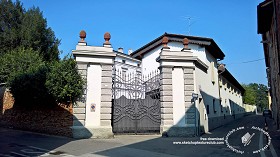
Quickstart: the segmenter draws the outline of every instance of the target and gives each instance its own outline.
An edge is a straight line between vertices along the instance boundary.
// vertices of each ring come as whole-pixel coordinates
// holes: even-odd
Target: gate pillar
[[[195,136],[197,128],[198,123],[197,108],[192,100],[192,93],[195,93],[195,82],[194,80],[195,68],[200,64],[198,59],[193,54],[191,50],[185,47],[182,51],[171,51],[169,47],[167,47],[168,40],[165,36],[162,42],[164,45],[157,60],[160,64],[161,84],[161,90],[160,94],[161,98],[161,133],[165,136]]]
[[[112,68],[116,54],[114,53],[110,43],[110,34],[106,32],[104,36],[105,42],[102,47],[94,46],[88,46],[84,40],[85,37],[80,41],[76,47],[72,52],[79,67],[83,67],[83,72],[86,83],[84,95],[84,102],[78,102],[74,105],[73,110],[74,116],[73,114],[74,121],[72,129],[73,137],[76,138],[108,138],[113,137],[112,127],[111,123],[112,105]]]

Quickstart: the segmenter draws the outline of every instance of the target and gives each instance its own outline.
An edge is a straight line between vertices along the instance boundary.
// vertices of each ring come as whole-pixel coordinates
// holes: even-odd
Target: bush
[[[43,60],[41,56],[36,52],[31,49],[27,49],[21,48],[20,49],[14,50],[4,54],[4,55],[0,56],[0,79],[2,83],[6,83],[6,87],[10,88],[12,94],[15,99],[16,106],[22,106],[27,107],[34,106],[43,105],[50,102],[46,100],[51,100],[51,98],[47,91],[46,86],[45,88],[46,76],[48,71],[48,67]]]
[[[58,62],[56,62],[50,67],[50,71],[47,75],[47,77],[46,86],[49,92],[55,99],[58,103],[70,104],[70,103],[74,102],[79,98],[81,97],[83,93],[83,89],[84,81],[81,76],[78,72],[77,65],[74,59],[70,58],[64,58],[64,59]]]
[[[37,67],[34,67],[26,72],[16,75],[12,81],[10,83],[10,88],[14,98],[15,98],[16,105],[22,107],[48,107],[53,105],[54,101],[52,97],[48,92],[48,91],[45,86],[47,71],[48,73],[48,67],[45,65],[41,65]]]

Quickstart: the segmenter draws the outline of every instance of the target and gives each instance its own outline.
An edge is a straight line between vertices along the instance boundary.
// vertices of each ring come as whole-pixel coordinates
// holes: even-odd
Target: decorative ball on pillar
[[[111,36],[109,32],[106,32],[104,35],[104,40],[105,40],[104,44],[109,45],[110,45],[109,39],[110,41],[111,37]]]
[[[188,47],[189,43],[189,39],[185,37],[183,40],[183,42],[184,48],[180,51],[191,52],[190,50],[192,50]]]
[[[183,39],[183,44],[185,49],[188,49],[189,40],[186,38]]]
[[[163,48],[169,48],[167,45],[168,41],[169,41],[168,37],[164,36],[162,40]]]
[[[222,63],[218,65],[218,73],[220,74],[224,72],[226,70],[225,66],[226,65]]]
[[[87,33],[83,30],[81,30],[80,33],[80,40],[81,38],[80,42],[85,42],[86,34]]]

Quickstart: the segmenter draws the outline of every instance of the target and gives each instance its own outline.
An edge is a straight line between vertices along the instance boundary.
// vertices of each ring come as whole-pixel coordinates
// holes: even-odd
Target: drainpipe
[[[220,84],[219,80],[220,76],[225,70],[225,64],[222,64],[222,63],[218,65],[218,92],[219,96],[220,106],[221,110],[219,111],[222,111],[222,106],[221,97],[220,86],[219,82]]]

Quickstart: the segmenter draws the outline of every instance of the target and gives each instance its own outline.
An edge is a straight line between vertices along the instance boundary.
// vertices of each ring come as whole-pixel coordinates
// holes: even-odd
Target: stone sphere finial
[[[104,34],[104,38],[105,42],[104,44],[110,44],[109,40],[111,39],[111,36],[109,32],[107,32]]]
[[[81,38],[80,42],[85,42],[86,34],[87,33],[83,30],[81,30],[80,33],[80,38]]]
[[[164,48],[168,47],[167,44],[169,39],[167,38],[169,37],[164,36],[162,40],[163,47],[166,47]]]
[[[183,41],[184,48],[188,48],[189,40],[186,38],[184,38]]]

